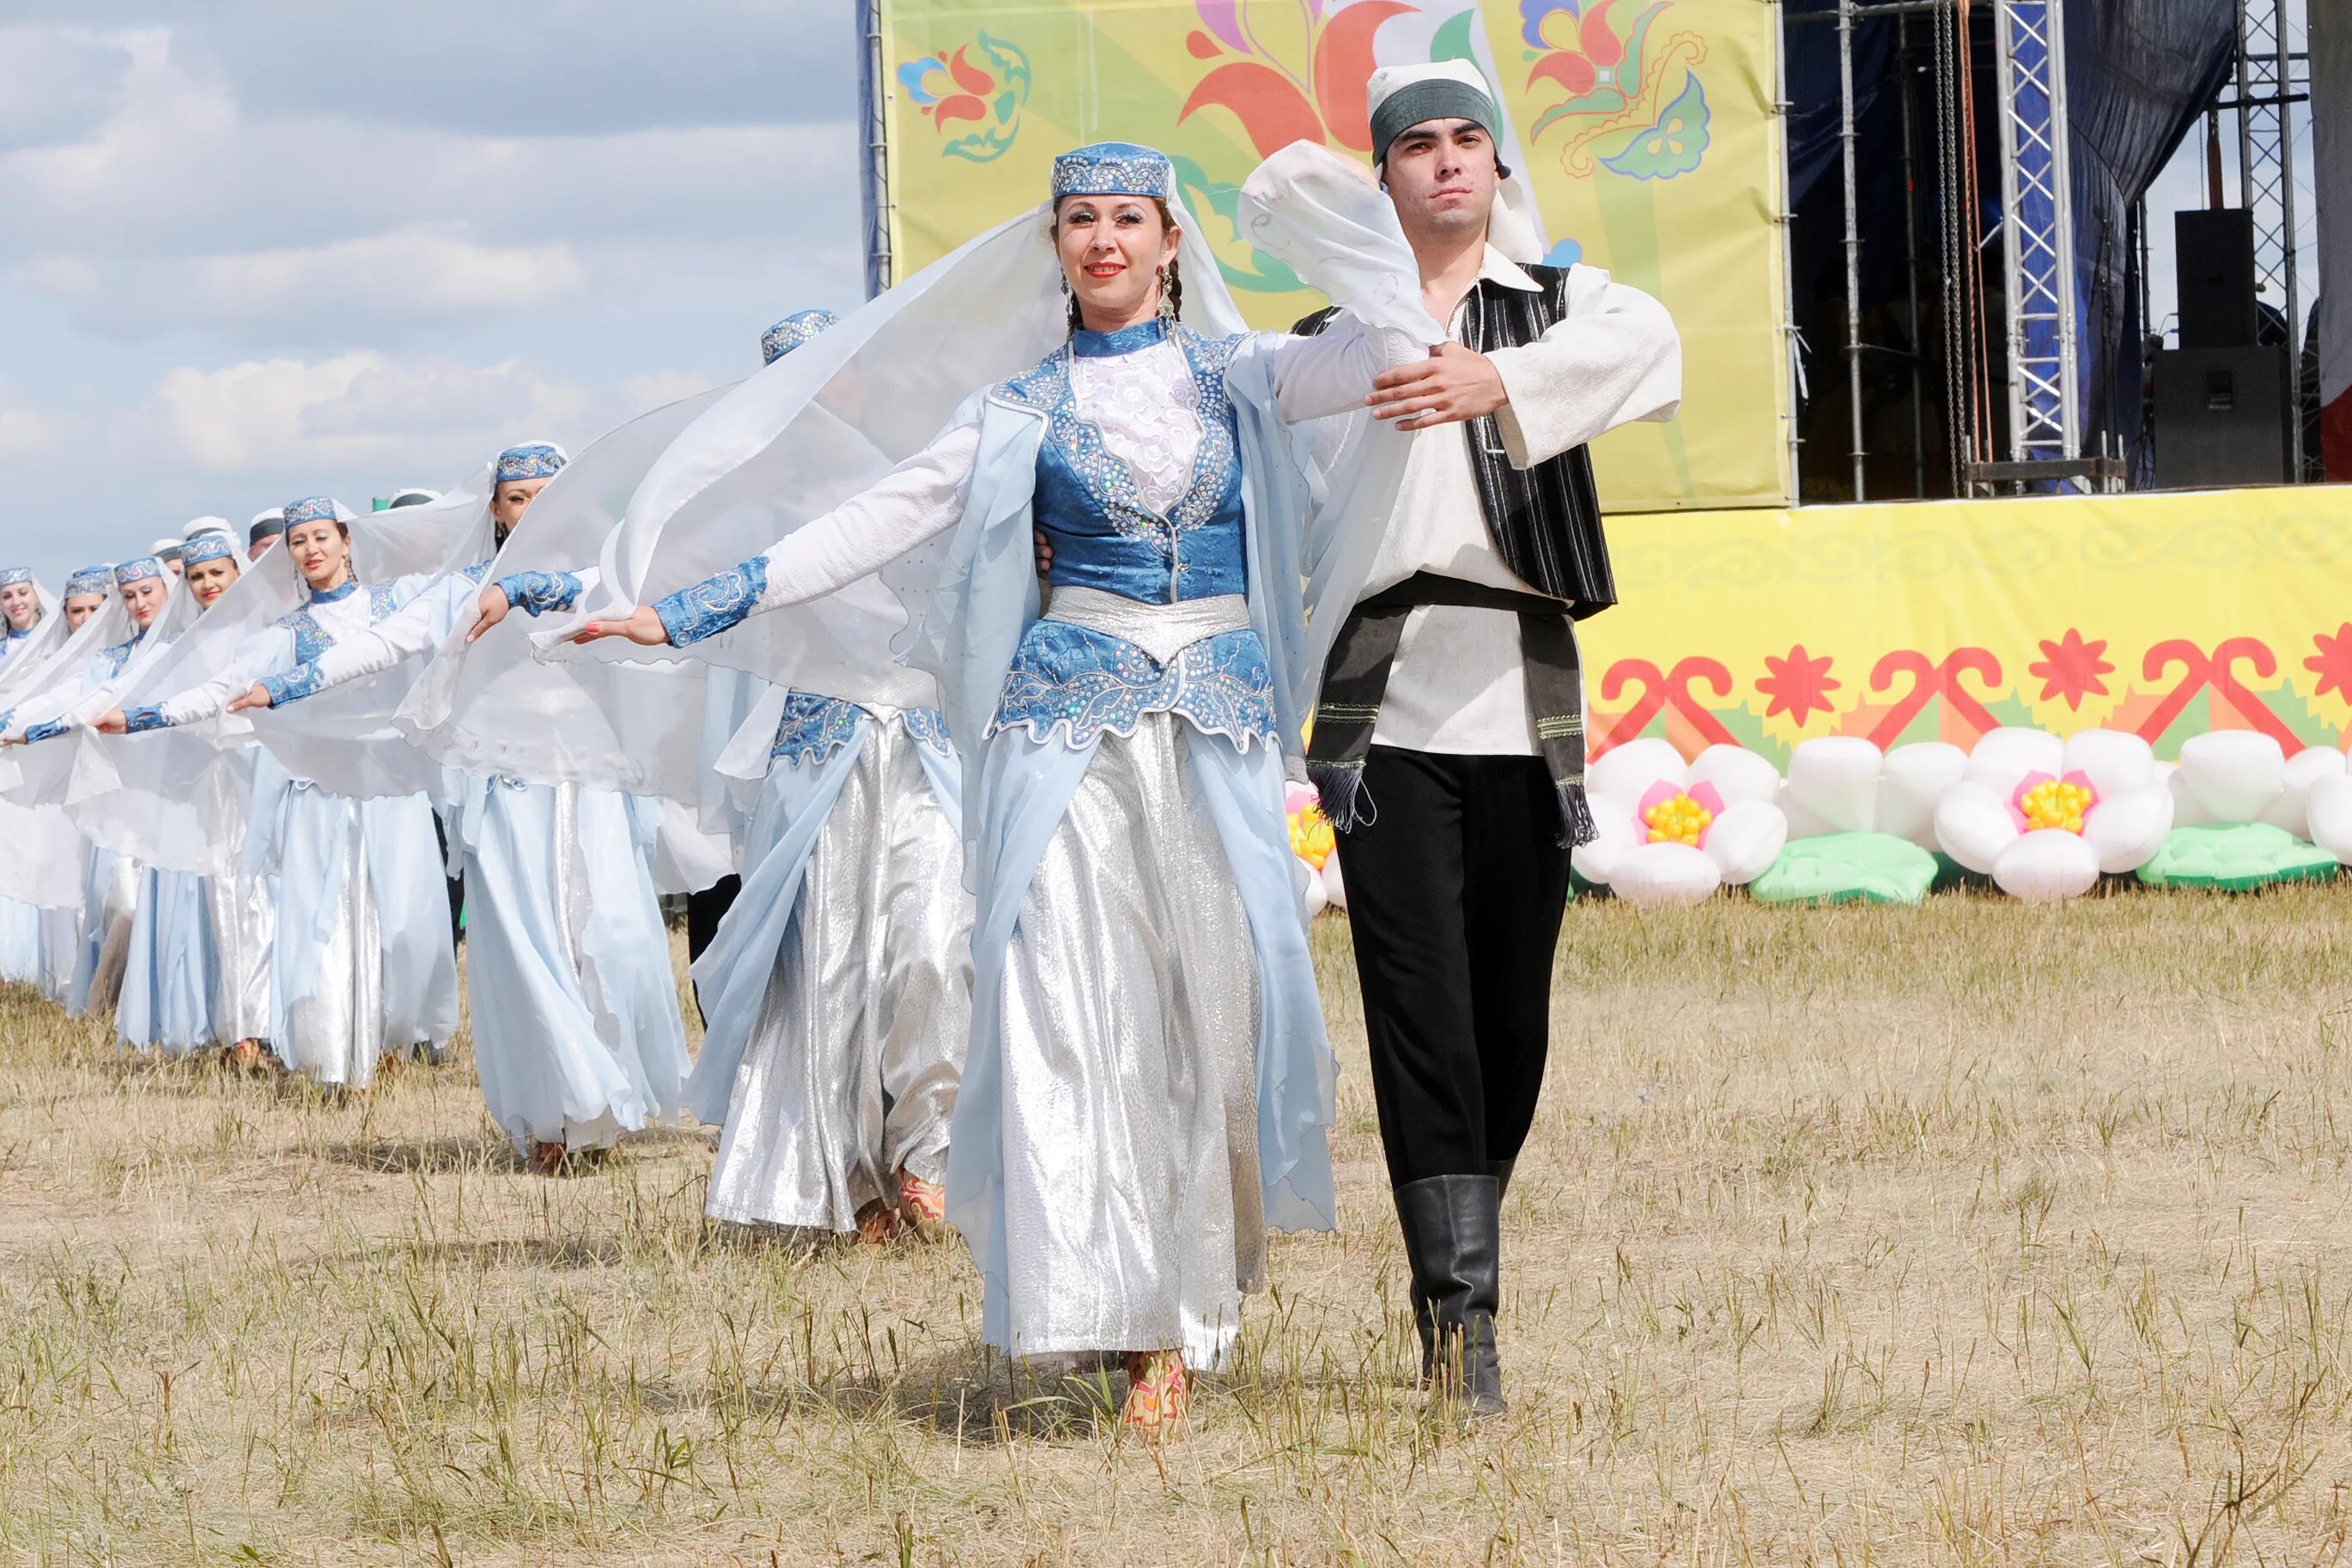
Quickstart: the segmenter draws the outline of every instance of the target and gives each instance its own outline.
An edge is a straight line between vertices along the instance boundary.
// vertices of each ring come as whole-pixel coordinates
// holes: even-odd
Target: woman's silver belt
[[[1251,625],[1245,595],[1225,595],[1171,604],[1147,603],[1101,590],[1070,585],[1055,587],[1045,619],[1071,624],[1127,640],[1163,665],[1194,643],[1222,633],[1248,629]]]

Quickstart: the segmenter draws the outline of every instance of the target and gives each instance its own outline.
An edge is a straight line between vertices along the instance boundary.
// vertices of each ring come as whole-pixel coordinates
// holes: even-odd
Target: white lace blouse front
[[[1106,449],[1128,466],[1150,510],[1164,517],[1187,490],[1204,430],[1199,412],[1199,387],[1183,350],[1173,342],[1165,341],[1120,355],[1072,357],[1069,367],[1071,392],[1079,416],[1098,429]]]

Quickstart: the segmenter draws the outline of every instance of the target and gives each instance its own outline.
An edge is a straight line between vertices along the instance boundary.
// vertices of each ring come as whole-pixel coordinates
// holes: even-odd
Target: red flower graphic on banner
[[[1766,714],[1767,719],[1787,712],[1801,727],[1811,711],[1832,711],[1826,694],[1840,689],[1842,683],[1828,675],[1833,661],[1832,657],[1811,658],[1801,644],[1796,644],[1785,658],[1765,656],[1769,674],[1755,682],[1758,691],[1772,700]]]
[[[2321,677],[2314,697],[2324,697],[2332,691],[2347,702],[2352,702],[2352,621],[2342,625],[2335,635],[2321,633],[2315,636],[2314,643],[2318,654],[2304,660],[2305,668]]]
[[[2040,641],[2043,660],[2028,665],[2029,673],[2044,680],[2040,700],[2045,702],[2063,698],[2072,710],[2078,710],[2086,695],[2110,696],[2109,689],[2101,678],[2113,672],[2116,667],[2102,658],[2108,644],[2104,640],[2086,642],[2076,628],[2069,628],[2059,642]]]
[[[1203,27],[1187,37],[1188,52],[1202,61],[1223,59],[1199,80],[1178,115],[1180,123],[1207,105],[1223,107],[1237,116],[1260,158],[1300,139],[1368,153],[1371,149],[1367,87],[1375,61],[1372,38],[1383,21],[1415,9],[1403,0],[1362,0],[1334,9],[1324,0],[1194,0]]]

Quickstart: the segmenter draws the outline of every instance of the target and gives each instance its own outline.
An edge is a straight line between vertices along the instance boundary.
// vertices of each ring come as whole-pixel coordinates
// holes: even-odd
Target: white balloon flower
[[[2003,891],[2027,901],[2052,901],[2089,892],[2102,875],[2136,871],[2157,856],[2174,823],[2174,798],[2147,742],[2135,735],[2099,729],[2080,732],[2067,742],[2039,729],[2006,728],[1986,733],[1970,754],[1962,780],[1944,795],[1935,812],[1936,837],[1946,852],[1969,869],[1989,875]]]
[[[1574,852],[1573,866],[1579,875],[1633,904],[1697,904],[1725,885],[1742,886],[1769,870],[1788,839],[1788,821],[1774,801],[1781,780],[1770,761],[1738,746],[1712,745],[1687,765],[1671,742],[1648,737],[1606,752],[1588,770],[1588,796],[1598,837]]]

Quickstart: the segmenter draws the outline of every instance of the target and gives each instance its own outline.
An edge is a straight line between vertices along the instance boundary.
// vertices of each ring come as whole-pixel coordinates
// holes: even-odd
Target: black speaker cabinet
[[[2171,350],[2158,354],[2155,374],[2156,483],[2173,490],[2289,483],[2291,453],[2286,353],[2282,347],[2246,347]]]
[[[2178,273],[2179,346],[2185,350],[2236,348],[2257,342],[2258,318],[2254,236],[2252,215],[2243,209],[2187,210],[2175,214]]]

